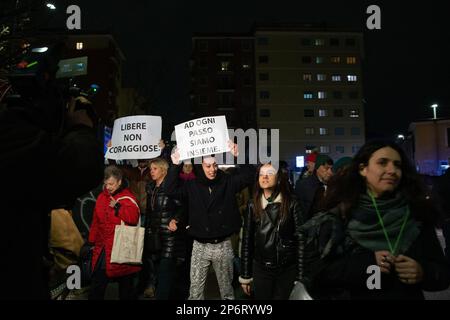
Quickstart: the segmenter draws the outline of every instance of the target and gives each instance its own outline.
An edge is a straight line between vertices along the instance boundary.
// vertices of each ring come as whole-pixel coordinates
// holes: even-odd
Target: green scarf
[[[365,194],[360,196],[358,207],[352,211],[351,218],[348,224],[347,229],[350,236],[361,246],[374,251],[385,250],[389,250],[389,245],[382,228],[376,211],[372,201],[369,195]],[[387,234],[393,246],[399,234],[407,212],[407,203],[405,198],[401,194],[396,194],[394,198],[385,199],[379,198],[375,200]],[[399,240],[396,255],[405,253],[419,234],[421,223],[417,222],[410,216],[404,228],[402,236]]]

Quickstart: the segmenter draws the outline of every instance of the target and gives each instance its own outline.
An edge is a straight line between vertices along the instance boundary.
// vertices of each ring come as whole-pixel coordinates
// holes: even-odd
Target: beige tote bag
[[[142,264],[142,256],[143,252],[145,228],[140,226],[140,218],[137,226],[126,226],[122,220],[120,225],[116,225],[110,263],[121,264]],[[133,202],[139,209],[139,207],[133,199],[125,196],[117,199],[116,201],[118,201],[126,198]]]

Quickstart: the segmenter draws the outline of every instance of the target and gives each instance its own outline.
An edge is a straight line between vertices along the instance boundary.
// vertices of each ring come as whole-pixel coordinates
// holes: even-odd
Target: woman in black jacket
[[[150,173],[153,180],[147,187],[146,235],[146,240],[144,249],[146,254],[147,259],[152,258],[155,263],[157,271],[156,282],[156,300],[168,300],[174,292],[173,292],[175,284],[172,282],[176,275],[176,267],[177,259],[185,259],[185,243],[186,239],[185,228],[183,225],[181,210],[181,205],[174,200],[169,198],[164,189],[165,180],[169,166],[166,160],[157,157],[150,162]]]
[[[302,215],[299,204],[289,191],[288,178],[285,172],[281,170],[277,171],[271,164],[260,165],[257,171],[257,179],[252,200],[248,203],[248,208],[244,218],[243,238],[241,252],[241,275],[239,279],[244,292],[249,296],[253,286],[254,296],[257,300],[277,299],[287,299],[299,274],[299,242],[298,231],[302,221]]]
[[[316,243],[310,237],[319,234],[319,252],[310,252],[307,244],[304,251],[305,283],[315,297],[362,299],[424,299],[422,290],[433,291],[446,289],[450,283],[450,268],[445,258],[435,233],[435,212],[414,169],[410,164],[403,150],[393,142],[373,141],[365,144],[355,156],[350,166],[330,182],[325,201],[326,212],[316,218],[332,223],[316,223],[318,232],[306,232],[305,244]],[[308,230],[312,221],[302,226],[301,231]],[[327,219],[326,215],[333,215],[334,219]],[[314,257],[322,257],[319,262]],[[332,293],[339,292],[339,296]]]

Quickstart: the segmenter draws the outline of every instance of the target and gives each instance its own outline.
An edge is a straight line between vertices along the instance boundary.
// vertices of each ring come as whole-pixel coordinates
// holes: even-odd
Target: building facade
[[[280,159],[287,161],[291,168],[295,167],[296,156],[304,156],[314,150],[336,159],[345,156],[352,156],[365,141],[364,109],[362,83],[363,38],[361,33],[325,30],[310,27],[286,26],[255,26],[255,48],[256,112],[258,128],[279,129],[280,139]]]

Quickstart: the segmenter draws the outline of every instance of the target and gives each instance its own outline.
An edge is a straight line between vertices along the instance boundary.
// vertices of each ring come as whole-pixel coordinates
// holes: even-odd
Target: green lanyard
[[[394,247],[392,247],[392,245],[386,230],[384,224],[383,220],[377,206],[376,201],[371,192],[368,192],[377,213],[378,218],[383,231],[388,244],[391,252],[395,257],[397,249],[400,240],[402,236],[405,226],[410,214],[409,206],[408,205],[406,210],[407,210],[405,218],[401,227],[400,232],[396,239]]]

